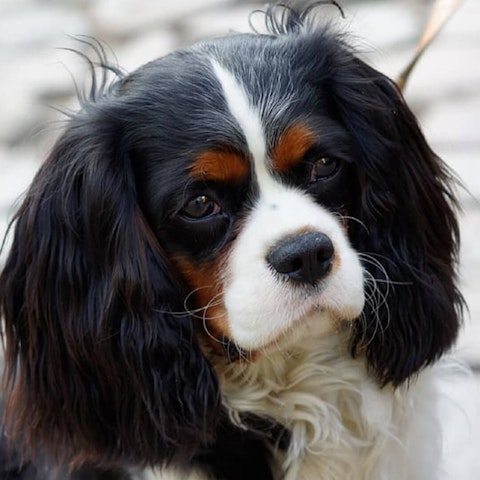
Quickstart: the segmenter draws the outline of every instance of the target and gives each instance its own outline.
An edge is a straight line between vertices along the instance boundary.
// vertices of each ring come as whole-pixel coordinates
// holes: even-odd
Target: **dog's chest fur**
[[[432,397],[433,383],[428,372],[424,372],[410,388],[399,388],[395,391],[390,387],[381,388],[368,376],[363,364],[346,355],[344,341],[341,334],[325,339],[309,338],[289,349],[264,354],[260,361],[240,366],[236,364],[216,365],[222,386],[223,400],[233,422],[242,426],[242,415],[253,414],[270,419],[286,427],[290,433],[290,442],[286,450],[272,446],[275,462],[274,468],[279,479],[292,480],[311,480],[317,478],[324,480],[370,480],[382,478],[382,473],[389,472],[389,480],[410,478],[421,479],[436,478],[432,470],[439,447],[436,442],[435,406],[424,400]],[[412,466],[408,458],[413,452],[416,464]]]

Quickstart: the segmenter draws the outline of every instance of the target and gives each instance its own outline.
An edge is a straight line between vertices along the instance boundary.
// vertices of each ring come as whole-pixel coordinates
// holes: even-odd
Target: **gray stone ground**
[[[229,32],[248,30],[248,12],[262,5],[253,1],[213,0],[0,0],[0,233],[2,237],[16,200],[28,185],[34,173],[62,126],[62,115],[50,107],[75,107],[72,76],[81,84],[86,67],[72,53],[57,48],[78,46],[68,35],[87,34],[106,41],[113,49],[120,65],[130,70],[151,59],[199,39]],[[479,371],[480,367],[480,228],[480,0],[465,0],[464,4],[416,68],[406,91],[406,97],[420,119],[427,137],[435,149],[459,176],[466,188],[459,191],[463,210],[461,225],[463,241],[460,270],[464,291],[470,311],[459,342],[458,353]],[[342,1],[346,12],[346,20],[338,20],[340,28],[354,32],[356,42],[379,69],[395,77],[410,58],[426,17],[430,1],[399,0]],[[480,477],[479,473],[468,472],[456,477],[468,480]]]

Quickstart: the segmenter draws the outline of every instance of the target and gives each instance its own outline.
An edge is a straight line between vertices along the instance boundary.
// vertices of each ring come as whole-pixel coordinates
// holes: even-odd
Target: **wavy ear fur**
[[[338,71],[336,80],[329,85],[336,112],[356,140],[359,154],[357,161],[360,180],[361,201],[359,210],[350,213],[361,222],[351,222],[351,237],[355,247],[363,253],[368,301],[361,319],[357,322],[351,344],[353,355],[365,354],[369,365],[382,384],[391,383],[397,386],[420,369],[434,361],[451,346],[457,335],[463,301],[455,284],[459,234],[455,212],[456,204],[451,188],[452,180],[443,162],[432,152],[419,128],[416,119],[405,103],[397,87],[387,78],[357,59],[351,58],[349,62],[341,61],[344,68]]]
[[[37,175],[17,215],[12,249],[0,278],[0,307],[5,320],[6,354],[5,390],[6,428],[10,435],[15,434],[33,451],[55,457],[59,462],[105,464],[128,461],[156,464],[171,460],[185,460],[210,442],[216,425],[219,397],[216,379],[195,338],[191,318],[174,312],[184,311],[182,286],[177,284],[168,264],[136,201],[136,185],[126,147],[122,145],[122,112],[112,112],[113,102],[97,100],[74,118]]]

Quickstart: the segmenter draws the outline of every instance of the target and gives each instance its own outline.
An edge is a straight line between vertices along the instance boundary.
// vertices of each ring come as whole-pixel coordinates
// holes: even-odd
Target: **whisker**
[[[207,304],[207,305],[203,307],[203,313],[202,317],[197,317],[202,319],[202,325],[204,330],[208,337],[216,343],[220,344],[224,347],[228,347],[228,343],[226,343],[224,338],[220,339],[214,336],[209,330],[207,324],[207,320],[212,320],[225,317],[225,312],[217,316],[211,317],[207,317],[208,309],[212,306],[219,305],[222,303],[217,301],[216,299],[220,298],[222,294],[219,293],[212,297],[212,298]]]
[[[385,292],[378,288],[378,281],[371,273],[364,269],[366,276],[366,284],[370,287],[369,289],[370,295],[367,296],[365,300],[367,304],[371,307],[372,318],[368,319],[365,314],[365,312],[362,312],[361,317],[365,332],[367,333],[368,321],[374,321],[375,328],[371,334],[369,339],[363,339],[362,341],[367,340],[365,344],[367,346],[371,343],[379,330],[383,336],[390,323],[391,319],[391,314],[387,300],[387,296],[389,292],[389,287],[390,283],[388,278],[383,282],[388,286]],[[387,322],[384,326],[380,320],[380,310],[382,307],[385,309]]]
[[[361,226],[365,231],[367,233],[369,233],[369,229],[364,222],[359,219],[355,217],[339,213],[337,214],[343,221],[343,219],[355,222]]]
[[[187,315],[191,315],[198,319],[202,319],[204,315],[197,315],[199,314],[209,307],[217,305],[221,305],[222,302],[214,303],[213,300],[221,295],[221,293],[216,295],[207,305],[199,308],[192,309],[188,306],[188,302],[191,297],[196,293],[201,290],[207,288],[212,288],[209,286],[205,286],[203,287],[199,287],[193,290],[188,293],[184,300],[184,306],[185,310],[178,310],[180,311],[170,310],[154,309],[153,311],[158,313],[171,314],[177,316]],[[215,316],[211,319],[216,318]]]

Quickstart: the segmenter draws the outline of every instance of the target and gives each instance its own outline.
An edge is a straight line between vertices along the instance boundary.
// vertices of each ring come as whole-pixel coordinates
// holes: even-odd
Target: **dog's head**
[[[450,347],[458,330],[461,299],[454,283],[458,233],[448,175],[442,161],[431,151],[395,84],[359,59],[345,42],[326,28],[305,28],[305,16],[290,9],[279,24],[271,13],[272,34],[237,35],[204,42],[152,62],[95,93],[72,119],[35,179],[17,215],[13,245],[1,277],[1,304],[7,344],[6,396],[7,426],[30,443],[77,462],[107,462],[119,459],[155,463],[188,456],[214,440],[221,395],[212,366],[205,354],[239,356],[255,362],[265,351],[296,339],[298,333],[328,335],[348,321],[351,354],[366,362],[378,383],[399,385]]]

